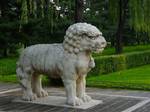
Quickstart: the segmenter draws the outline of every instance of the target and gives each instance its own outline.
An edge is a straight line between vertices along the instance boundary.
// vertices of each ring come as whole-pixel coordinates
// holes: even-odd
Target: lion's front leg
[[[91,97],[87,95],[85,91],[86,91],[86,75],[82,75],[84,76],[80,76],[77,80],[76,85],[77,83],[77,96],[83,100],[84,102],[88,102],[91,101]]]
[[[67,104],[74,106],[78,105],[76,106],[78,106],[84,103],[83,102],[83,101],[77,97],[76,96],[76,80],[64,79],[63,80],[66,92],[67,100]]]

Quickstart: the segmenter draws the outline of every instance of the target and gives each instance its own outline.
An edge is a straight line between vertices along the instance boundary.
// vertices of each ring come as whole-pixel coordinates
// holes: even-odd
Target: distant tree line
[[[87,22],[92,24],[98,27],[102,32],[107,41],[111,42],[111,46],[116,48],[116,53],[122,53],[124,45],[129,45],[150,44],[150,11],[149,13],[150,0],[101,0],[103,1],[97,0],[38,0],[1,0],[0,3],[0,56],[6,56],[10,54],[15,54],[17,49],[23,46],[25,47],[31,45],[41,43],[47,43],[62,42],[66,30],[70,24],[77,22]]]

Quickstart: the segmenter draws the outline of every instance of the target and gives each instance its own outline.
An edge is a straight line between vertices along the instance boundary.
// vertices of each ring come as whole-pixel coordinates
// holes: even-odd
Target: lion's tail
[[[16,75],[17,73],[17,78],[21,80],[24,76],[24,75],[22,67],[19,62],[15,63],[17,64]]]

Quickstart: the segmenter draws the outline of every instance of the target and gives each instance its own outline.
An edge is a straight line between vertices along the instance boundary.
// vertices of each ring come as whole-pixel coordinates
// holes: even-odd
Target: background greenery
[[[148,75],[150,71],[149,67],[150,61],[150,6],[150,0],[84,0],[0,0],[0,81],[18,82],[15,75],[16,63],[19,54],[21,50],[28,46],[35,44],[42,43],[49,43],[62,42],[65,34],[66,29],[72,24],[76,22],[87,22],[92,24],[99,28],[103,35],[109,43],[107,47],[102,54],[93,54],[94,59],[95,57],[96,66],[89,74],[87,82],[87,86],[105,87],[118,88],[139,89],[150,90],[150,75]],[[44,77],[43,83],[46,84],[50,83],[48,78]]]
[[[132,45],[138,45],[149,44],[150,42],[149,34],[150,30],[150,21],[149,23],[150,17],[149,9],[150,1],[148,0],[105,0],[101,1],[97,0],[80,0],[82,4],[80,9],[75,7],[78,5],[75,1],[80,1],[78,0],[36,0],[1,0],[0,3],[0,50],[0,57],[4,57],[12,55],[17,55],[16,51],[18,48],[40,43],[47,43],[62,42],[65,32],[69,25],[73,24],[76,20],[75,21],[76,16],[80,16],[75,14],[75,12],[82,12],[82,16],[81,21],[90,23],[98,27],[102,32],[107,41],[111,43],[110,47],[116,47],[117,46],[121,48],[125,45],[125,46]],[[122,13],[124,20],[120,21],[120,13]],[[119,38],[117,38],[117,34],[120,34]],[[120,28],[123,31],[119,31]],[[119,4],[122,3],[122,5]]]

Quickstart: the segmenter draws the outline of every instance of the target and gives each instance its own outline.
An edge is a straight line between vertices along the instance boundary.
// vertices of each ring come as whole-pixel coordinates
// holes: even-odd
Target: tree
[[[129,17],[129,21],[130,27],[134,29],[135,31],[139,31],[146,32],[149,34],[150,30],[150,16],[149,9],[150,1],[148,0],[109,0],[109,8],[110,14],[112,21],[112,22],[116,23],[116,21],[118,21],[118,25],[116,35],[115,44],[116,52],[117,54],[122,53],[123,49],[123,32],[124,26],[126,22],[127,17]]]
[[[123,49],[123,45],[122,41],[123,35],[123,31],[126,18],[126,11],[127,5],[129,0],[119,0],[119,5],[118,3],[119,7],[119,13],[118,28],[116,34],[116,42],[115,46],[116,50],[116,53],[122,53]]]
[[[22,0],[21,13],[21,24],[26,24],[28,21],[28,13],[27,4],[27,0]]]
[[[0,52],[0,56],[8,56],[8,55],[12,49],[13,48],[15,47],[17,42],[18,42],[17,39],[18,23],[18,11],[16,3],[16,1],[12,0],[1,0],[0,3],[0,13],[1,11],[0,18],[0,50],[1,48]]]
[[[75,0],[75,15],[74,19],[75,17],[75,22],[82,22],[83,20],[83,14],[84,6],[83,8],[84,4],[84,0]]]
[[[0,7],[1,15],[3,18],[7,15],[8,5],[8,1],[6,0],[1,0],[0,3]]]

